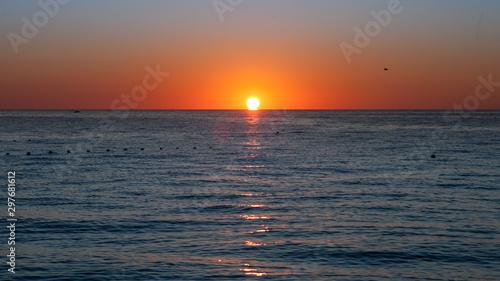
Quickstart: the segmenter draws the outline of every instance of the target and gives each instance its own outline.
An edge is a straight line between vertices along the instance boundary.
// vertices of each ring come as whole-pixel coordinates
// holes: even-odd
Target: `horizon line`
[[[130,111],[251,111],[246,109],[132,109],[124,110],[102,109],[86,109],[70,108],[68,109],[0,109],[0,111],[115,111],[119,112]],[[288,109],[259,109],[253,111],[274,111],[278,110],[289,111],[434,111],[455,110],[451,108],[433,109]],[[482,109],[470,110],[473,111],[499,111],[500,108],[496,109]]]

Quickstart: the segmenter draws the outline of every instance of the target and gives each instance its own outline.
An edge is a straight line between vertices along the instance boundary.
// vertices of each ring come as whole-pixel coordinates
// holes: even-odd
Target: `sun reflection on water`
[[[257,268],[250,268],[250,264],[242,264],[243,268],[239,268],[239,270],[245,273],[245,275],[259,276],[257,277],[259,277],[267,275],[267,273],[265,272],[259,272],[259,269]]]
[[[270,219],[270,217],[266,216],[249,215],[240,215],[240,217],[242,217],[246,219],[246,220],[250,220],[265,219]]]
[[[250,112],[246,117],[247,135],[248,139],[241,143],[241,154],[237,157],[243,161],[248,161],[248,163],[243,163],[238,168],[239,172],[245,173],[245,178],[252,181],[260,178],[259,172],[264,171],[266,165],[259,163],[254,163],[265,156],[262,151],[264,150],[261,142],[259,139],[259,126],[260,118],[258,112]],[[268,215],[264,214],[243,214],[238,216],[242,219],[255,230],[248,232],[244,232],[242,243],[243,247],[263,247],[269,244],[275,245],[275,243],[258,239],[254,239],[249,235],[255,235],[262,234],[269,231],[269,227],[261,224],[255,225],[258,220],[268,220],[272,218]],[[266,207],[270,205],[262,204],[258,201],[260,196],[269,196],[264,192],[242,192],[237,195],[248,200],[246,204],[240,204],[241,207],[249,207],[256,211]],[[252,266],[248,263],[240,263],[239,271],[248,276],[262,277],[266,275],[273,273],[264,271],[255,266]],[[261,237],[265,237],[263,234]]]

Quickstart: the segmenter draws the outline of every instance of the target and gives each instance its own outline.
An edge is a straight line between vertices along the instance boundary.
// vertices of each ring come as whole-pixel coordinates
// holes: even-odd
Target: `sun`
[[[260,101],[256,98],[252,97],[247,100],[247,105],[250,111],[251,110],[258,110],[259,104],[260,106]]]

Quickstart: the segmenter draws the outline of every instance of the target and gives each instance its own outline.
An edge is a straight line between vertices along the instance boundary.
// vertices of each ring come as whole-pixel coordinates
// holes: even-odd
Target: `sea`
[[[1,280],[282,280],[500,280],[500,111],[303,111],[299,110],[219,111],[64,111],[0,111],[0,165],[3,177],[1,238]],[[15,183],[8,192],[9,171]]]

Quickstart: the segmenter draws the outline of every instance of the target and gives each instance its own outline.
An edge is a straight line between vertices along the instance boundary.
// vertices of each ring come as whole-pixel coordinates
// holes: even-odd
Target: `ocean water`
[[[97,111],[0,111],[0,163],[5,184],[2,196],[4,204],[2,280],[471,280],[500,280],[500,111],[476,111],[467,116],[448,114],[442,111],[145,111],[123,112]],[[8,171],[16,171],[16,274],[8,272],[7,176]]]

